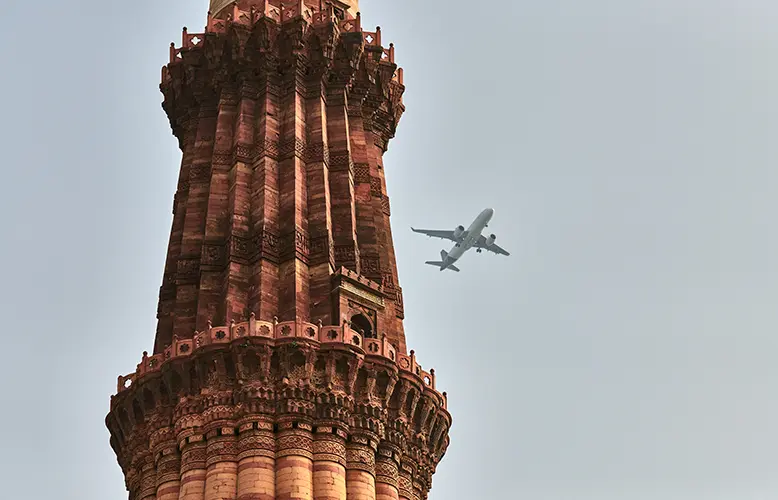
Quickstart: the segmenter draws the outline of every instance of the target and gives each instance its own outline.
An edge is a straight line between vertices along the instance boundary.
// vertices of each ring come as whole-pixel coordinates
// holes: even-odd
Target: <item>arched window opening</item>
[[[355,330],[361,334],[365,338],[377,338],[371,323],[369,319],[362,314],[357,314],[351,317],[351,328]]]

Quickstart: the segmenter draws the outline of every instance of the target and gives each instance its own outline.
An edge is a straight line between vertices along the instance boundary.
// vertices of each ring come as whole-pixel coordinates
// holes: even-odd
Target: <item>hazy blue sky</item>
[[[431,500],[494,498],[545,500],[760,500],[778,498],[778,266],[776,144],[778,108],[778,4],[771,0],[493,0],[487,4],[437,0],[363,0],[365,26],[380,25],[405,70],[407,112],[385,159],[400,277],[405,293],[407,338],[425,367],[436,367],[439,386],[448,391],[455,421],[450,449],[435,477]],[[206,0],[38,2],[6,2],[0,18],[2,192],[0,196],[2,286],[0,304],[5,339],[0,374],[2,445],[0,479],[4,498],[96,500],[127,498],[103,422],[118,374],[132,372],[143,350],[152,349],[156,304],[171,218],[172,200],[180,155],[160,105],[159,78],[171,39],[179,41],[182,25],[199,31],[205,22]],[[462,273],[441,273],[422,262],[436,257],[443,244],[410,233],[409,225],[448,228],[467,223],[487,205],[497,210],[490,228],[512,257],[469,254],[461,261]]]

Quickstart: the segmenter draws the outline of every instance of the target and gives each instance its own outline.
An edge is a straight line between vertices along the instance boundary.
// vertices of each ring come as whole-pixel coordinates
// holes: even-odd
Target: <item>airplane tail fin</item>
[[[426,261],[425,264],[434,266],[439,267],[441,271],[448,269],[457,272],[461,271],[451,263],[446,262],[448,258],[448,254],[445,250],[441,250],[440,254],[441,256],[441,261]]]

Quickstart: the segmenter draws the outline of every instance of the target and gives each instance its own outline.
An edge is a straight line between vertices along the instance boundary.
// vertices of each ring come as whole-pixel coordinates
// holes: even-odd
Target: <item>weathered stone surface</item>
[[[167,279],[160,290],[159,320],[154,352],[159,353],[176,337],[189,338],[212,322],[242,321],[253,311],[260,319],[299,320],[336,324],[351,319],[350,312],[338,309],[328,287],[330,277],[341,265],[383,286],[384,308],[373,311],[371,330],[405,352],[402,299],[397,277],[382,156],[404,109],[402,76],[394,61],[394,48],[382,48],[380,32],[362,32],[360,18],[338,18],[331,6],[319,13],[319,2],[308,2],[254,2],[238,4],[253,11],[226,9],[221,16],[209,18],[207,33],[194,34],[184,31],[182,48],[171,47],[171,62],[162,69],[163,106],[183,152],[180,179],[174,203],[174,217],[165,271]],[[307,9],[303,15],[289,14],[301,4]]]
[[[394,47],[383,48],[380,30],[363,32],[356,1],[282,0],[213,1],[205,33],[184,32],[181,47],[170,47],[170,63],[162,69],[163,106],[183,153],[165,269],[160,290],[155,345],[131,374],[120,376],[106,424],[132,500],[267,500],[288,498],[393,500],[426,498],[436,466],[447,450],[451,423],[445,393],[437,392],[434,370],[424,371],[404,341],[402,292],[397,277],[382,156],[404,110],[402,72],[394,63]]]

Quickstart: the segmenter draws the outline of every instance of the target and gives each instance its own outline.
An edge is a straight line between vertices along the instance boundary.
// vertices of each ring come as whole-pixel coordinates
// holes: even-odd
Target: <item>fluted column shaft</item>
[[[370,204],[370,168],[363,121],[361,114],[361,106],[353,102],[348,110],[349,138],[354,167],[354,181],[355,227],[360,257],[360,273],[374,281],[381,283],[380,262],[378,240],[374,218]]]
[[[206,444],[203,435],[191,435],[180,443],[181,457],[181,472],[179,500],[202,500],[204,496],[206,473]]]
[[[405,344],[402,319],[404,315],[404,310],[398,306],[398,300],[401,304],[398,274],[391,227],[389,199],[387,191],[385,172],[383,166],[383,148],[376,144],[376,138],[374,133],[367,133],[368,143],[367,147],[370,167],[370,200],[379,248],[381,277],[380,281],[389,297],[388,306],[392,311],[389,321],[390,340],[398,346],[401,350],[405,349]]]
[[[298,422],[298,427],[294,428],[292,422],[281,422],[279,426],[276,444],[277,448],[275,470],[276,492],[276,500],[313,500],[313,441],[310,427]]]
[[[325,324],[329,324],[331,317],[331,283],[330,276],[333,272],[332,237],[332,220],[330,208],[331,204],[329,182],[329,163],[326,107],[321,92],[321,84],[318,78],[315,82],[320,91],[305,100],[306,110],[307,145],[305,153],[308,203],[308,227],[310,238],[309,253],[310,289],[310,316],[315,322],[320,320]]]
[[[181,467],[180,455],[174,442],[169,442],[159,448],[158,459],[156,465],[156,500],[178,500],[180,491],[180,465]]]
[[[193,147],[197,132],[197,118],[190,118],[180,125],[183,130],[179,141],[182,157],[176,193],[173,202],[173,218],[162,284],[160,291],[157,315],[158,322],[155,339],[154,353],[161,352],[172,340],[174,328],[177,298],[177,291],[176,278],[183,236],[189,196],[189,184],[190,167],[193,159],[194,151]]]
[[[278,264],[280,187],[278,154],[280,125],[278,121],[280,110],[277,86],[271,84],[268,76],[258,83],[258,97],[255,110],[256,132],[256,156],[253,166],[250,203],[252,235],[250,260],[251,264],[251,274],[249,292],[249,309],[255,313],[258,319],[269,321],[279,314],[279,268]]]
[[[346,452],[345,439],[337,434],[337,430],[332,427],[322,426],[317,428],[314,443],[313,482],[313,500],[346,500],[347,489],[346,484]]]
[[[281,100],[281,137],[279,149],[279,183],[280,191],[279,218],[281,249],[279,269],[279,320],[284,321],[302,320],[307,322],[310,317],[310,278],[307,260],[308,246],[308,231],[307,174],[303,158],[306,126],[304,89],[301,83],[294,73],[286,77],[292,82],[284,81],[284,94]],[[298,61],[292,59],[291,64],[297,65]]]
[[[237,500],[275,500],[275,441],[273,433],[273,424],[268,421],[261,420],[259,421],[246,423],[240,426],[239,438]]]
[[[156,496],[156,473],[152,456],[149,454],[142,459],[142,463],[140,477],[140,488],[137,497],[138,500],[154,500]]]
[[[413,488],[413,477],[412,468],[408,465],[402,464],[399,470],[398,485],[399,496],[400,500],[419,500],[416,495]]]
[[[251,199],[250,188],[253,176],[251,152],[254,148],[257,89],[252,85],[244,84],[240,90],[240,100],[233,144],[234,150],[234,159],[233,166],[229,174],[228,219],[226,226],[229,233],[226,245],[227,260],[226,277],[223,289],[222,303],[225,307],[225,322],[240,321],[248,317],[249,291],[251,273],[248,260],[250,235]]]
[[[359,435],[352,435],[347,445],[347,500],[376,500],[375,469],[375,443],[371,438]]]
[[[399,455],[399,450],[392,446],[383,445],[379,447],[376,459],[376,500],[399,500],[398,478],[399,472],[399,464],[396,459]]]
[[[327,131],[330,148],[330,176],[329,180],[331,195],[331,208],[333,224],[334,255],[336,266],[350,269],[360,273],[359,252],[356,233],[356,214],[354,186],[354,167],[351,150],[349,120],[345,99],[345,90],[339,88],[329,90],[327,102]]]
[[[225,323],[225,309],[221,300],[223,289],[225,246],[227,230],[229,176],[232,165],[232,144],[237,112],[237,97],[233,89],[223,89],[219,101],[215,127],[215,135],[211,166],[209,189],[206,211],[205,234],[201,256],[201,264],[199,280],[199,292],[197,306],[197,322],[198,330],[204,328],[208,322]]]
[[[193,331],[206,328],[206,324],[198,325],[196,321],[199,293],[201,258],[205,228],[211,176],[211,161],[217,114],[216,103],[200,106],[196,126],[196,135],[192,149],[188,183],[182,238],[175,279],[176,289],[175,322],[173,326],[173,334],[183,338],[191,336]]]
[[[234,431],[234,427],[223,427],[209,431],[207,435],[207,452],[205,490],[204,500],[237,500],[237,476],[238,472],[237,453],[237,441]]]

